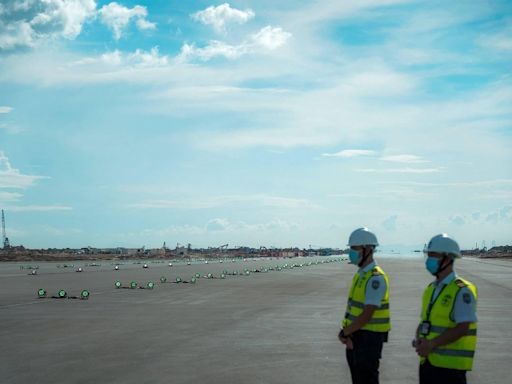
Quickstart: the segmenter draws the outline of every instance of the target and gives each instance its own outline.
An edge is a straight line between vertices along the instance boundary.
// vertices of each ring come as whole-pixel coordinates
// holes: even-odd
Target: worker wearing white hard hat
[[[424,251],[427,256],[425,263],[426,269],[437,279],[428,285],[423,294],[421,318],[413,344],[420,359],[419,384],[440,384],[445,383],[466,384],[466,372],[472,369],[476,345],[477,319],[476,315],[477,287],[472,283],[458,276],[454,270],[454,260],[461,257],[460,248],[456,241],[447,234],[438,234],[431,239]]]
[[[388,333],[391,329],[390,322],[389,299],[389,280],[386,274],[373,258],[375,248],[379,245],[376,235],[367,228],[359,228],[352,232],[349,238],[348,244],[350,248],[349,255],[350,263],[357,265],[359,269],[354,276],[349,293],[346,311],[338,337],[342,343],[346,345],[346,357],[350,370],[353,384],[362,383],[379,384],[379,367],[383,344],[388,338]]]

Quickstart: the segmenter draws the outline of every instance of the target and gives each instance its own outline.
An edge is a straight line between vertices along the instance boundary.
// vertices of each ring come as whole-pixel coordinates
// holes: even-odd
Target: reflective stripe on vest
[[[352,323],[363,311],[367,284],[371,277],[374,276],[382,275],[386,283],[386,291],[381,301],[381,305],[373,312],[372,317],[361,329],[376,332],[388,332],[391,328],[390,322],[389,299],[389,279],[383,270],[378,265],[371,270],[368,271],[361,277],[358,271],[353,278],[346,310],[345,317],[342,322],[342,326],[346,327]]]
[[[436,286],[432,283],[426,289],[423,296],[422,317],[422,321],[431,321],[430,331],[425,339],[431,340],[437,337],[441,334],[449,329],[454,328],[456,324],[451,317],[454,307],[456,297],[462,287],[468,287],[476,300],[477,298],[477,288],[470,282],[460,278],[456,278],[450,283],[444,287],[432,304],[431,301]],[[433,349],[427,358],[432,365],[438,367],[465,370],[471,370],[476,347],[477,323],[470,323],[467,333],[452,343]],[[422,363],[426,358],[421,358]]]

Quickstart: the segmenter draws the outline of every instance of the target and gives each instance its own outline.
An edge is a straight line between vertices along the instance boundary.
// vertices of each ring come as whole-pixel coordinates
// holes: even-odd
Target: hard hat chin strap
[[[369,256],[370,256],[371,252],[371,248],[370,248],[368,253],[366,253],[367,247],[363,247],[362,251],[362,255],[361,260],[358,264],[358,267],[361,267],[366,261]]]
[[[435,275],[437,276],[438,278],[441,273],[443,271],[451,265],[453,264],[454,260],[453,258],[450,258],[450,262],[449,262],[445,265],[444,266],[439,268]],[[448,256],[445,254],[443,254],[443,259],[442,257],[441,261],[441,265]]]

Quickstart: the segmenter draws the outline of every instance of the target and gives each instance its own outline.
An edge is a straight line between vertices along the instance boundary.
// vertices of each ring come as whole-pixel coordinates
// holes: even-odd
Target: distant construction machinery
[[[5,223],[5,217],[4,210],[2,210],[2,232],[3,248],[5,249],[9,249],[10,247],[10,243],[8,237],[6,236]]]

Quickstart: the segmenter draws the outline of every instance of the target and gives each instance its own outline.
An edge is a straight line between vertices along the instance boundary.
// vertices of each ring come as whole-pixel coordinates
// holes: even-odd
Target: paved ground
[[[188,280],[194,272],[218,274],[222,271],[288,263],[303,263],[311,259],[296,259],[191,265],[149,264],[148,270],[133,264],[121,265],[120,271],[113,271],[113,266],[105,263],[100,267],[85,267],[83,273],[75,273],[73,268],[64,269],[50,263],[41,266],[39,276],[29,276],[17,265],[0,263],[0,343],[2,350],[0,361],[1,383],[192,383],[203,382],[228,383],[350,383],[343,347],[336,338],[349,284],[355,268],[344,261],[287,270],[208,280],[202,278],[195,284],[158,284],[161,275],[172,281],[178,276]],[[468,375],[469,383],[509,383],[512,358],[509,352],[512,341],[512,263],[494,260],[480,261],[467,259],[458,263],[458,272],[478,285],[480,297],[478,306],[479,336],[475,370]],[[423,267],[423,258],[399,259],[381,258],[380,263],[390,275],[392,286],[392,310],[393,328],[381,365],[381,383],[417,383],[417,360],[410,344],[418,318],[421,292],[430,279]],[[91,291],[90,300],[35,299],[37,288],[44,288],[52,295],[62,288],[76,295],[85,287]],[[114,289],[114,280],[158,283],[154,290]]]

